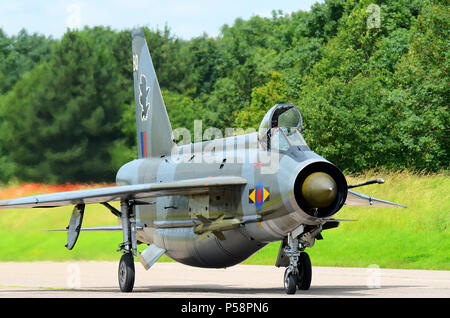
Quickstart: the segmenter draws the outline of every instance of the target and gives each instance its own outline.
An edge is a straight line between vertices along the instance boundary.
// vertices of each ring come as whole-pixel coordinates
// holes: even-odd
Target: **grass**
[[[386,185],[372,185],[356,190],[366,194],[407,205],[409,209],[392,208],[344,207],[335,217],[343,219],[359,220],[355,222],[342,222],[340,226],[323,232],[324,240],[317,241],[314,247],[307,250],[314,266],[366,267],[373,263],[383,268],[450,270],[450,235],[448,227],[450,216],[450,179],[447,172],[429,175],[404,172],[389,172],[377,173],[369,172],[363,175],[348,177],[349,184],[377,177],[383,177],[386,181]],[[58,261],[81,260],[119,260],[119,255],[116,251],[122,239],[122,232],[82,232],[74,251],[65,250],[66,232],[43,232],[42,229],[65,228],[69,222],[72,206],[52,209],[0,210],[0,261],[28,261],[51,260]],[[88,205],[86,209],[83,226],[117,225],[117,219],[107,209],[100,205]],[[276,242],[270,244],[244,262],[244,264],[257,264],[274,265],[280,244]],[[163,256],[159,261],[171,261],[168,257]]]

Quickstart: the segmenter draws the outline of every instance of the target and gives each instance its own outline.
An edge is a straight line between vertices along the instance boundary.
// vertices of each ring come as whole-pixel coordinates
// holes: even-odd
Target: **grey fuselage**
[[[310,215],[301,209],[294,193],[296,180],[302,170],[314,164],[333,165],[325,159],[306,148],[293,147],[264,163],[259,159],[271,154],[257,142],[251,142],[258,138],[255,133],[176,147],[170,156],[134,160],[123,166],[117,174],[117,185],[124,185],[151,183],[158,183],[216,176],[239,176],[247,179],[247,184],[239,188],[222,188],[211,191],[208,195],[168,196],[145,200],[149,204],[136,206],[137,238],[139,243],[154,244],[166,250],[166,255],[181,263],[192,266],[208,268],[223,268],[232,266],[242,262],[270,242],[283,240],[289,232],[302,225],[317,225],[323,223],[322,218]],[[201,214],[212,220],[225,213],[225,219],[235,218],[241,220],[241,225],[237,228],[224,231],[225,240],[220,240],[212,234],[200,241],[194,231],[194,227],[199,224],[197,214]],[[259,182],[270,195],[259,207],[248,197]],[[268,166],[272,167],[272,171],[266,171]]]

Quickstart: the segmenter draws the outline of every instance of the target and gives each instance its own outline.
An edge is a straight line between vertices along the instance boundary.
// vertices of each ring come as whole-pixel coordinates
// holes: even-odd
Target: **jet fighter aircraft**
[[[350,188],[385,181],[378,179],[349,187],[341,170],[309,148],[302,135],[302,117],[298,108],[290,104],[279,104],[272,107],[264,117],[258,131],[248,134],[188,144],[180,146],[176,144],[143,30],[132,31],[134,88],[137,129],[138,158],[122,166],[115,177],[118,186],[31,196],[0,201],[0,209],[31,208],[45,208],[74,205],[68,229],[67,249],[73,249],[81,230],[123,231],[123,241],[119,249],[123,254],[119,262],[118,278],[121,291],[132,292],[135,279],[134,256],[138,258],[147,270],[164,254],[183,264],[205,268],[226,268],[240,263],[271,242],[281,242],[275,265],[285,267],[284,288],[287,294],[294,294],[297,289],[306,290],[310,288],[312,273],[310,257],[303,251],[322,238],[321,232],[338,226],[343,221],[332,217],[344,206],[405,207],[398,204],[354,192]],[[102,204],[118,218],[119,226],[88,228],[81,228],[86,204]],[[142,253],[136,248],[141,244],[148,244]],[[120,211],[109,203],[120,202]]]

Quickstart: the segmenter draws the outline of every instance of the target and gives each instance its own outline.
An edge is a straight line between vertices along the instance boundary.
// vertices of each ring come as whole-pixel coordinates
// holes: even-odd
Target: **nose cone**
[[[315,172],[308,176],[303,183],[301,190],[304,198],[308,204],[312,208],[324,208],[329,206],[335,201],[337,194],[337,186],[335,180],[329,175],[325,173],[321,172]]]

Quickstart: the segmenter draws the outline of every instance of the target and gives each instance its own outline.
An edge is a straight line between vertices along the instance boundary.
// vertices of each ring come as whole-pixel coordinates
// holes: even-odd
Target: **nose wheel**
[[[311,284],[312,276],[312,268],[310,259],[307,253],[303,252],[298,252],[301,247],[298,239],[293,239],[291,233],[288,237],[288,244],[284,251],[285,255],[289,258],[289,265],[286,269],[284,276],[284,286],[286,294],[295,294],[297,289],[302,290],[309,290]]]
[[[284,284],[285,292],[288,294],[295,294],[297,286],[298,280],[297,274],[291,271],[289,267],[287,267],[284,276]]]
[[[312,268],[309,256],[306,252],[301,252],[299,257],[297,266],[295,271],[291,266],[287,267],[284,276],[284,286],[286,294],[295,294],[297,288],[300,290],[309,290],[311,284],[312,276]]]

